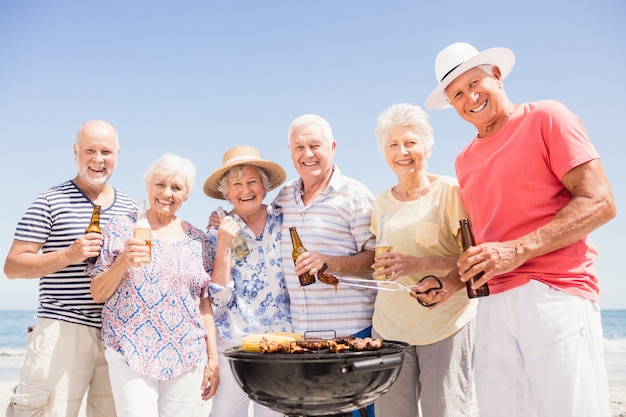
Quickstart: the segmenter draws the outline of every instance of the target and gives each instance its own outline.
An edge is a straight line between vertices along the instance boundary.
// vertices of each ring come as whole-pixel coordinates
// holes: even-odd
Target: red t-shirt
[[[581,120],[562,104],[551,100],[522,104],[501,127],[497,132],[485,138],[475,137],[456,158],[456,170],[461,190],[462,200],[472,220],[477,243],[510,240],[527,234],[550,221],[571,200],[571,195],[560,180],[570,169],[600,157],[590,142]],[[527,283],[531,279],[536,279],[558,289],[597,301],[598,297],[598,285],[593,264],[597,252],[588,235],[569,246],[530,260],[512,272],[495,277],[489,282],[491,293],[496,294]]]

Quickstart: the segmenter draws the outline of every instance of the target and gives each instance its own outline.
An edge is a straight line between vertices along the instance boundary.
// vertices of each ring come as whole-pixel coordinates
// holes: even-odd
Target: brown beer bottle
[[[475,240],[470,219],[466,218],[460,220],[460,223],[463,251],[475,245]],[[466,282],[466,289],[469,298],[473,298],[487,296],[489,295],[489,288],[487,282],[477,289],[472,288],[473,283],[479,279],[484,275],[484,271],[481,271]]]
[[[306,252],[306,248],[303,246],[295,227],[290,227],[289,229],[293,246],[292,257],[295,265],[296,260],[300,254]],[[313,284],[316,280],[315,276],[309,273],[310,272],[306,272],[298,276],[301,286]]]
[[[102,232],[100,225],[100,215],[101,205],[94,205],[89,225],[85,230],[85,233],[96,233],[101,234]],[[97,257],[93,257],[86,260],[87,264],[91,264],[96,263]]]

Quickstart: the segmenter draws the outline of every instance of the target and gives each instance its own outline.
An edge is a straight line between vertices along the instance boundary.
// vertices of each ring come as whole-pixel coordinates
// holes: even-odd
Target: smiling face
[[[181,173],[177,173],[172,175],[167,176],[156,174],[148,181],[146,189],[148,194],[148,198],[150,203],[150,210],[158,216],[172,216],[181,206],[184,201],[186,201],[189,193],[185,181],[185,176]]]
[[[236,213],[243,216],[255,213],[261,207],[266,191],[261,175],[260,169],[251,165],[242,166],[241,175],[237,175],[232,178],[228,178],[228,190],[226,196],[234,207]]]
[[[385,160],[398,178],[420,175],[426,168],[426,162],[429,156],[425,144],[420,138],[417,128],[410,126],[392,126],[388,131],[386,137],[386,141],[384,145],[384,156]]]
[[[328,140],[325,136],[322,128],[314,124],[305,126],[294,129],[289,139],[289,147],[292,161],[296,170],[305,184],[324,182],[331,177],[335,152],[336,142]]]
[[[99,121],[93,121],[83,125],[74,145],[74,150],[75,160],[78,171],[78,179],[90,185],[95,186],[105,185],[113,173],[115,169],[119,152],[119,148],[117,134],[114,128],[107,123]]]
[[[506,119],[508,115],[507,110],[508,101],[505,94],[500,71],[497,66],[492,68],[491,74],[478,67],[474,67],[459,76],[449,84],[445,91],[450,103],[462,118],[475,126],[482,137],[494,132]]]

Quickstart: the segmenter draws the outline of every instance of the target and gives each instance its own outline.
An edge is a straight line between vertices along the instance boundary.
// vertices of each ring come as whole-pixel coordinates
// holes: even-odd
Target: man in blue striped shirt
[[[77,176],[41,193],[23,215],[17,227],[12,246],[5,260],[4,273],[9,278],[39,279],[39,302],[36,323],[31,333],[19,382],[12,392],[7,416],[37,415],[74,417],[78,415],[84,394],[88,391],[87,417],[110,417],[116,415],[100,334],[102,305],[95,303],[90,294],[91,278],[85,274],[87,259],[99,255],[103,238],[97,233],[85,233],[94,205],[101,205],[101,224],[106,223],[111,217],[136,210],[136,204],[130,197],[106,184],[116,168],[119,146],[117,131],[109,123],[93,119],[80,126],[74,147],[74,155],[77,166]]]
[[[293,331],[301,333],[309,332],[309,336],[327,337],[327,331],[335,331],[338,336],[354,335],[360,337],[370,336],[375,297],[373,290],[341,286],[336,287],[318,282],[305,286],[300,285],[298,275],[308,271],[316,275],[325,263],[328,267],[327,271],[339,277],[346,276],[371,278],[375,246],[375,238],[369,230],[374,196],[364,184],[342,175],[334,160],[336,145],[330,125],[326,120],[317,115],[308,114],[298,117],[291,123],[288,133],[291,158],[300,177],[286,183],[275,198],[275,204],[281,207],[283,214],[281,253],[283,260],[283,267],[289,294]],[[292,256],[289,227],[295,227],[307,252],[299,256],[295,266]],[[368,414],[373,417],[373,407],[369,406]]]
[[[326,120],[317,115],[303,115],[294,120],[289,129],[289,148],[294,165],[300,177],[287,182],[276,197],[275,203],[282,208],[283,218],[281,251],[284,271],[291,300],[291,312],[294,331],[302,333],[314,331],[333,330],[339,335],[350,335],[368,329],[371,325],[375,295],[371,290],[340,286],[336,289],[332,286],[318,282],[304,287],[299,284],[298,275],[308,271],[316,275],[325,262],[328,266],[327,272],[340,276],[371,277],[375,245],[375,239],[369,229],[374,198],[366,186],[343,175],[333,161],[336,145],[330,126]],[[291,256],[292,246],[289,238],[289,227],[295,226],[307,251],[299,257],[295,266]]]

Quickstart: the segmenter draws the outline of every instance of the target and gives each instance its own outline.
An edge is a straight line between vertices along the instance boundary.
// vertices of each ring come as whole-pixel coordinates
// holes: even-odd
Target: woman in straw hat
[[[219,227],[211,226],[208,232],[211,243],[216,246],[215,258],[222,257],[223,265],[230,265],[231,271],[226,274],[221,272],[214,274],[209,290],[214,307],[217,328],[220,370],[220,383],[212,405],[211,417],[247,417],[250,400],[234,379],[227,358],[221,353],[225,348],[241,345],[243,337],[250,334],[270,332],[291,332],[291,322],[289,310],[289,298],[282,269],[280,249],[282,214],[275,206],[262,204],[266,194],[284,182],[286,174],[283,168],[276,163],[262,159],[258,150],[251,146],[237,146],[227,151],[223,157],[223,164],[210,175],[204,185],[204,191],[209,197],[229,201],[233,206],[232,211],[221,220]],[[233,246],[238,233],[242,234],[250,252],[241,258],[234,253]],[[259,404],[254,404],[254,417],[281,416],[283,415]]]

